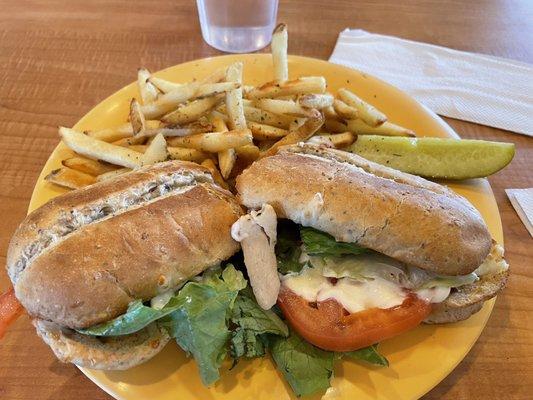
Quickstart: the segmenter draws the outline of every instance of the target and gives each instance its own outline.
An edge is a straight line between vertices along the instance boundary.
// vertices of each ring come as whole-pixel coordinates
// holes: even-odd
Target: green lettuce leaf
[[[474,273],[467,274],[469,275],[451,276],[437,275],[431,279],[420,286],[419,289],[429,289],[435,287],[448,287],[452,288],[474,283],[480,278]]]
[[[246,288],[240,292],[235,302],[231,315],[231,321],[234,326],[230,343],[230,355],[235,359],[242,357],[251,358],[265,355],[265,341],[264,334],[270,334],[279,335],[284,337],[288,336],[288,329],[284,322],[271,310],[263,310],[257,303],[250,288]]]
[[[299,261],[301,253],[300,242],[299,236],[297,232],[293,232],[289,229],[278,230],[277,241],[275,251],[276,249],[276,254],[278,270],[283,274],[286,274],[292,272],[299,273],[303,266]]]
[[[118,317],[107,322],[84,329],[77,330],[82,334],[94,336],[117,336],[130,334],[138,331],[155,321],[168,315],[178,309],[183,305],[183,299],[176,297],[172,297],[169,301],[163,308],[159,310],[143,305],[143,301],[139,300],[130,303],[126,313]]]
[[[337,242],[331,235],[309,227],[301,227],[300,230],[301,239],[305,247],[307,253],[311,255],[329,256],[354,255],[365,253],[368,250],[354,243]]]
[[[183,304],[180,308],[163,318],[159,322],[177,342],[182,349],[193,356],[198,366],[202,382],[207,386],[217,381],[220,377],[219,369],[227,353],[227,343],[231,335],[227,325],[227,318],[240,290],[247,285],[240,271],[235,270],[233,266],[229,264],[220,275],[216,270],[207,274],[201,282],[189,282],[180,290],[178,297],[183,299]]]
[[[269,347],[273,358],[277,366],[297,396],[307,395],[322,390],[326,390],[330,385],[330,380],[333,374],[333,369],[335,353],[321,350],[308,343],[300,337],[293,331],[291,331],[289,337],[285,338],[278,336],[269,337]]]
[[[384,356],[379,353],[377,347],[377,343],[368,347],[354,351],[349,352],[341,353],[340,352],[341,356],[345,356],[353,359],[360,360],[367,362],[374,365],[383,366],[389,366],[389,362]]]

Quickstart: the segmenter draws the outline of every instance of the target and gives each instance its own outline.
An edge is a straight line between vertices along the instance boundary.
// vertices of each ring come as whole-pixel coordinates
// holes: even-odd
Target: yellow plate
[[[390,368],[376,368],[350,361],[337,362],[330,399],[412,399],[420,397],[441,381],[465,356],[477,339],[485,325],[495,300],[486,303],[481,311],[466,321],[446,326],[421,326],[413,331],[381,344],[380,350],[390,361]],[[118,399],[184,400],[189,399],[284,399],[295,398],[288,386],[269,358],[240,363],[230,371],[224,365],[221,380],[211,388],[206,388],[201,384],[195,363],[172,343],[152,360],[131,370],[118,372],[103,372],[81,368],[82,372],[106,392]],[[327,79],[329,90],[335,93],[340,87],[347,87],[386,113],[391,121],[412,129],[420,136],[456,137],[454,131],[433,113],[399,90],[371,76],[320,60],[293,56],[289,60],[290,77],[321,75]],[[194,61],[168,68],[155,74],[160,77],[182,82],[204,77],[214,70],[239,60],[244,62],[244,80],[246,84],[258,84],[272,79],[271,55],[231,55]],[[80,120],[74,128],[79,130],[100,129],[125,123],[128,112],[129,99],[137,95],[136,84],[131,84],[120,90],[99,104]],[[502,243],[502,232],[498,209],[490,187],[485,179],[449,185],[460,194],[468,198],[482,214],[494,238]],[[51,155],[38,180],[29,207],[30,211],[64,191],[42,180],[51,170],[60,166],[60,160],[71,152],[60,144]]]

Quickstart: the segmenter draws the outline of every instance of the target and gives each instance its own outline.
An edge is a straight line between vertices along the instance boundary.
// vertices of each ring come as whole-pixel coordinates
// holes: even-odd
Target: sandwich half
[[[479,311],[485,301],[495,296],[505,285],[508,274],[508,266],[503,257],[503,248],[493,240],[480,214],[467,200],[441,185],[371,162],[356,155],[312,144],[300,144],[282,148],[277,154],[257,161],[237,178],[236,185],[240,202],[255,214],[249,218],[256,219],[270,207],[281,221],[277,229],[277,238],[268,237],[274,243],[280,282],[275,301],[270,288],[265,304],[276,302],[291,327],[309,342],[325,350],[338,351],[352,351],[397,335],[422,323],[444,323],[462,320]],[[258,301],[267,290],[260,280],[249,277]],[[248,241],[249,252],[260,247],[260,241]],[[234,225],[234,238],[242,240],[246,235],[239,235]],[[247,252],[243,242],[245,261]]]
[[[200,289],[194,285],[188,288],[188,297],[178,295],[178,291],[185,283],[195,279],[201,283],[200,274],[209,269],[213,270],[239,250],[239,244],[231,238],[230,227],[243,212],[231,193],[216,185],[207,169],[193,163],[170,161],[145,168],[57,197],[30,214],[20,226],[13,237],[8,251],[7,268],[17,298],[32,318],[39,334],[60,360],[72,362],[80,366],[106,370],[130,368],[148,360],[160,351],[172,337],[172,311],[188,309],[184,305],[194,289],[200,294]],[[230,291],[228,280],[211,276],[211,281]],[[160,322],[166,317],[167,328]],[[203,293],[212,293],[208,287]]]

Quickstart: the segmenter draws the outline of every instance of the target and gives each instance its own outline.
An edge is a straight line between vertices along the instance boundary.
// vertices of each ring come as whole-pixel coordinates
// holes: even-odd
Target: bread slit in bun
[[[28,216],[14,236],[8,258],[8,267],[12,272],[15,294],[31,316],[54,322],[64,327],[79,329],[107,321],[125,312],[129,303],[136,299],[148,300],[163,292],[176,287],[186,280],[227,259],[239,249],[239,245],[231,238],[230,228],[243,212],[232,195],[214,184],[206,169],[195,164],[173,161],[143,169],[58,197]],[[64,232],[59,225],[69,223],[66,234],[58,234],[43,245],[38,243],[50,232]],[[31,258],[25,249],[34,247],[38,249]],[[107,211],[100,216],[94,211],[108,207]],[[18,269],[17,265],[23,263],[25,268]]]

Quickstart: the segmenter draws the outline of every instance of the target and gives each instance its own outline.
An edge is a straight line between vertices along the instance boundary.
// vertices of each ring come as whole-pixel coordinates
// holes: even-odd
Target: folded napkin
[[[331,62],[355,68],[376,76],[402,89],[438,114],[533,136],[533,65],[490,56],[459,51],[437,46],[356,30],[347,29],[340,33],[336,46],[330,58]]]
[[[528,188],[526,189],[507,189],[505,190],[511,202],[517,213],[529,232],[533,238],[533,188]]]

